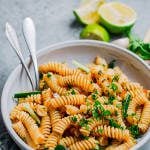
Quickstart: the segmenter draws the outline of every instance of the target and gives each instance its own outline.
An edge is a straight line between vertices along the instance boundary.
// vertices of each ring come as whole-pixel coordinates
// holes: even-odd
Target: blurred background
[[[25,17],[31,17],[34,21],[36,26],[37,32],[37,48],[38,50],[47,46],[54,43],[68,40],[79,39],[79,34],[82,28],[82,26],[77,23],[74,16],[72,12],[74,8],[76,8],[79,4],[79,0],[0,0],[0,94],[1,96],[2,89],[6,80],[10,73],[15,67],[19,63],[18,59],[9,44],[5,36],[5,22],[9,22],[13,25],[16,30],[18,34],[21,45],[24,50],[24,56],[28,56],[25,52],[27,48],[24,42],[23,36],[21,32],[22,30],[22,22]],[[119,0],[125,3],[132,7],[136,10],[138,14],[138,18],[133,30],[139,37],[143,38],[145,33],[150,26],[150,17],[149,12],[150,0]],[[9,136],[4,133],[5,129],[2,120],[0,115],[0,141],[4,138]],[[1,149],[11,149],[12,143],[10,139],[5,142],[5,146],[0,142],[0,150]],[[17,149],[16,147],[12,147],[12,149]]]

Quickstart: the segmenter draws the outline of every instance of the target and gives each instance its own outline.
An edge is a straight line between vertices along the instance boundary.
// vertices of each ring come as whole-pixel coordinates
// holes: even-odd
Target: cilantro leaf
[[[74,116],[72,118],[71,116],[71,120],[74,122],[77,122],[77,118],[78,117]]]
[[[113,81],[110,85],[110,90],[111,88],[114,92],[115,91],[119,88],[118,87]]]
[[[55,148],[55,150],[66,150],[66,148],[62,145],[57,145]]]
[[[128,107],[131,100],[131,95],[129,94],[127,94],[126,98],[123,100],[122,105],[122,110],[123,116],[125,119],[128,115],[127,114]]]
[[[110,61],[108,65],[108,68],[114,68],[115,66],[116,59],[115,61],[115,59],[111,61]]]
[[[139,129],[137,125],[133,125],[129,127],[130,132],[134,138],[138,138],[140,134]]]

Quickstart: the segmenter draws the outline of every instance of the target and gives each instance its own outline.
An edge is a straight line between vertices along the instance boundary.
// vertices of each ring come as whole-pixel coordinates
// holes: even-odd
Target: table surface
[[[9,0],[0,0],[0,95],[1,95],[4,84],[7,78],[11,72],[16,66],[19,62],[17,57],[11,48],[5,36],[5,23],[10,22],[14,27],[17,31],[21,45],[24,49],[23,53],[26,58],[28,56],[27,52],[27,48],[24,42],[23,36],[21,30],[22,32],[22,21],[25,17],[30,16],[35,22],[37,30],[37,49],[40,49],[44,47],[54,43],[68,40],[79,39],[79,34],[82,28],[75,20],[72,11],[79,4],[79,0],[69,1],[71,0],[57,0],[53,1],[49,0]],[[150,15],[149,17],[150,12],[149,8],[150,4],[150,0],[138,0],[134,1],[128,0],[119,0],[131,6],[136,10],[138,14],[138,18],[136,23],[132,31],[137,34],[139,37],[143,38],[145,33],[150,26]],[[0,117],[0,149],[8,150],[13,149],[17,150],[18,149],[7,133],[2,121],[1,114]],[[148,145],[146,145],[141,149],[148,150]]]

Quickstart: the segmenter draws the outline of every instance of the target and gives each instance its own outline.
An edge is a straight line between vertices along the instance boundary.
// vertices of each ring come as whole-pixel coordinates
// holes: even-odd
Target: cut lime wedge
[[[83,24],[90,24],[97,23],[99,22],[99,18],[100,18],[98,13],[97,11],[100,6],[106,1],[104,0],[86,0],[85,2],[85,0],[80,4],[79,8],[78,8],[73,11],[75,16],[76,16],[77,20]]]
[[[103,25],[112,33],[121,33],[125,31],[130,29],[134,24],[136,19],[136,12],[130,7],[122,3],[118,2],[109,2],[111,3],[107,3],[101,6],[100,7],[98,11],[98,12],[100,16],[102,26]]]
[[[80,38],[85,39],[90,39],[104,41],[108,42],[110,39],[109,33],[106,31],[106,29],[101,26],[97,24],[90,24],[92,25],[88,25],[81,31],[80,36]]]

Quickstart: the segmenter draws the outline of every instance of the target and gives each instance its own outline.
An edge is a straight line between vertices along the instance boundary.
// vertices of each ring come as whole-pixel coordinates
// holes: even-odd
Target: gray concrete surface
[[[37,48],[39,49],[49,45],[50,44],[63,41],[75,39],[79,39],[79,33],[82,27],[74,21],[74,17],[72,11],[78,4],[80,0],[0,0],[0,95],[4,84],[11,71],[12,71],[19,62],[17,58],[6,39],[4,30],[5,24],[8,21],[14,26],[18,33],[20,42],[24,50],[24,54],[26,56],[28,55],[25,51],[27,49],[24,43],[23,37],[21,31],[21,24],[23,19],[28,16],[32,17],[35,22],[37,29]],[[138,18],[133,30],[136,34],[143,38],[146,31],[150,26],[150,0],[119,0],[128,4],[134,8],[138,14]],[[0,118],[0,142],[7,135],[2,134],[5,130],[1,117]],[[10,146],[12,144],[9,139],[9,144],[6,144],[7,146],[2,147],[2,144],[0,143],[0,149],[4,148],[5,149],[11,149]],[[17,148],[12,147],[13,150]]]

